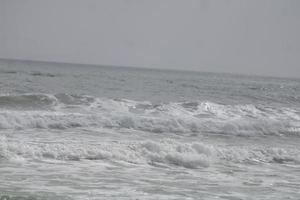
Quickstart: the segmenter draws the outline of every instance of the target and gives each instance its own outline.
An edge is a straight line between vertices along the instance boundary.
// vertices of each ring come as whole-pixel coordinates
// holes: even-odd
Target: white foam
[[[187,102],[169,103],[157,105],[147,102],[142,102],[127,100],[102,99],[85,96],[73,96],[63,94],[50,97],[56,99],[56,103],[52,110],[18,110],[4,109],[0,110],[0,129],[30,129],[34,128],[55,129],[60,129],[80,127],[100,127],[123,128],[139,130],[160,133],[164,132],[187,133],[210,133],[253,136],[262,135],[286,135],[290,134],[299,135],[300,120],[299,111],[291,108],[283,108],[259,107],[252,105],[222,105],[209,102]]]
[[[183,143],[176,141],[167,139],[158,141],[130,142],[102,142],[98,144],[89,144],[82,142],[73,143],[69,142],[53,143],[37,143],[33,144],[18,142],[7,141],[5,137],[0,137],[0,156],[2,159],[13,160],[17,158],[27,159],[36,159],[41,160],[46,159],[79,161],[83,159],[92,160],[107,160],[121,162],[119,161],[140,165],[161,165],[178,166],[188,168],[208,167],[213,164],[222,162],[245,163],[251,162],[252,164],[259,163],[283,163],[287,162],[300,163],[300,150],[295,148],[283,148],[259,146],[236,146],[232,147],[216,146],[197,142],[189,143]]]
[[[17,155],[27,159],[44,159],[69,160],[78,161],[82,159],[93,160],[104,160],[124,161],[129,163],[142,164],[152,164],[159,163],[180,166],[190,168],[205,167],[209,165],[209,156],[208,151],[200,152],[193,148],[193,145],[175,143],[174,141],[163,141],[156,143],[149,141],[144,142],[118,143],[111,143],[105,142],[98,145],[89,145],[82,143],[72,144],[68,143],[44,144],[46,143],[32,144],[27,144],[20,142],[8,142],[5,138],[0,140],[0,153],[1,157],[9,160],[14,159]]]

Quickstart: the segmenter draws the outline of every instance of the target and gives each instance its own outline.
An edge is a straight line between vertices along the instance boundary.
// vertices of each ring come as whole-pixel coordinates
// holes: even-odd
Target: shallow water
[[[155,70],[114,67],[99,67],[80,65],[0,60],[0,197],[5,195],[11,198],[28,199],[273,199],[300,199],[300,194],[300,80],[279,78],[193,72]]]

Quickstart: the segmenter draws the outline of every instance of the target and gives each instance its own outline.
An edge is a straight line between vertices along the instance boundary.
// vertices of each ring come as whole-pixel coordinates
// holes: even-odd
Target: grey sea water
[[[300,199],[300,80],[294,79],[177,71],[171,71],[115,67],[101,67],[81,65],[22,61],[0,60],[0,197],[24,199],[142,199],[267,199]]]

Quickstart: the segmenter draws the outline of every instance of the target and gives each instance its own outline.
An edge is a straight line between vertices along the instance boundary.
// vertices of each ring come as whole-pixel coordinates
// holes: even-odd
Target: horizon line
[[[100,64],[82,63],[76,62],[58,61],[40,60],[34,59],[30,59],[10,58],[6,58],[0,57],[0,60],[16,62],[27,62],[38,63],[51,64],[72,65],[76,65],[78,66],[83,65],[91,67],[103,67],[122,68],[142,70],[150,70],[167,71],[184,72],[188,72],[193,73],[191,72],[200,73],[204,73],[221,74],[232,75],[249,77],[253,76],[260,77],[284,79],[295,79],[299,80],[300,78],[300,77],[284,76],[269,75],[251,74],[242,73],[234,72],[222,72],[208,71],[204,71],[192,69],[180,69],[164,68],[164,69],[156,67],[142,66],[141,67],[128,65],[122,65],[104,64]]]

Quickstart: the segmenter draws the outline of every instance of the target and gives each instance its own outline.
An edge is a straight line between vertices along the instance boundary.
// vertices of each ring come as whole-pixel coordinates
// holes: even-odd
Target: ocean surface
[[[132,199],[136,200],[157,199],[180,200],[184,199],[265,200],[300,200],[300,80],[294,79],[194,72],[143,69],[119,67],[101,67],[82,65],[21,61],[0,60],[0,198],[13,199],[55,200]]]

